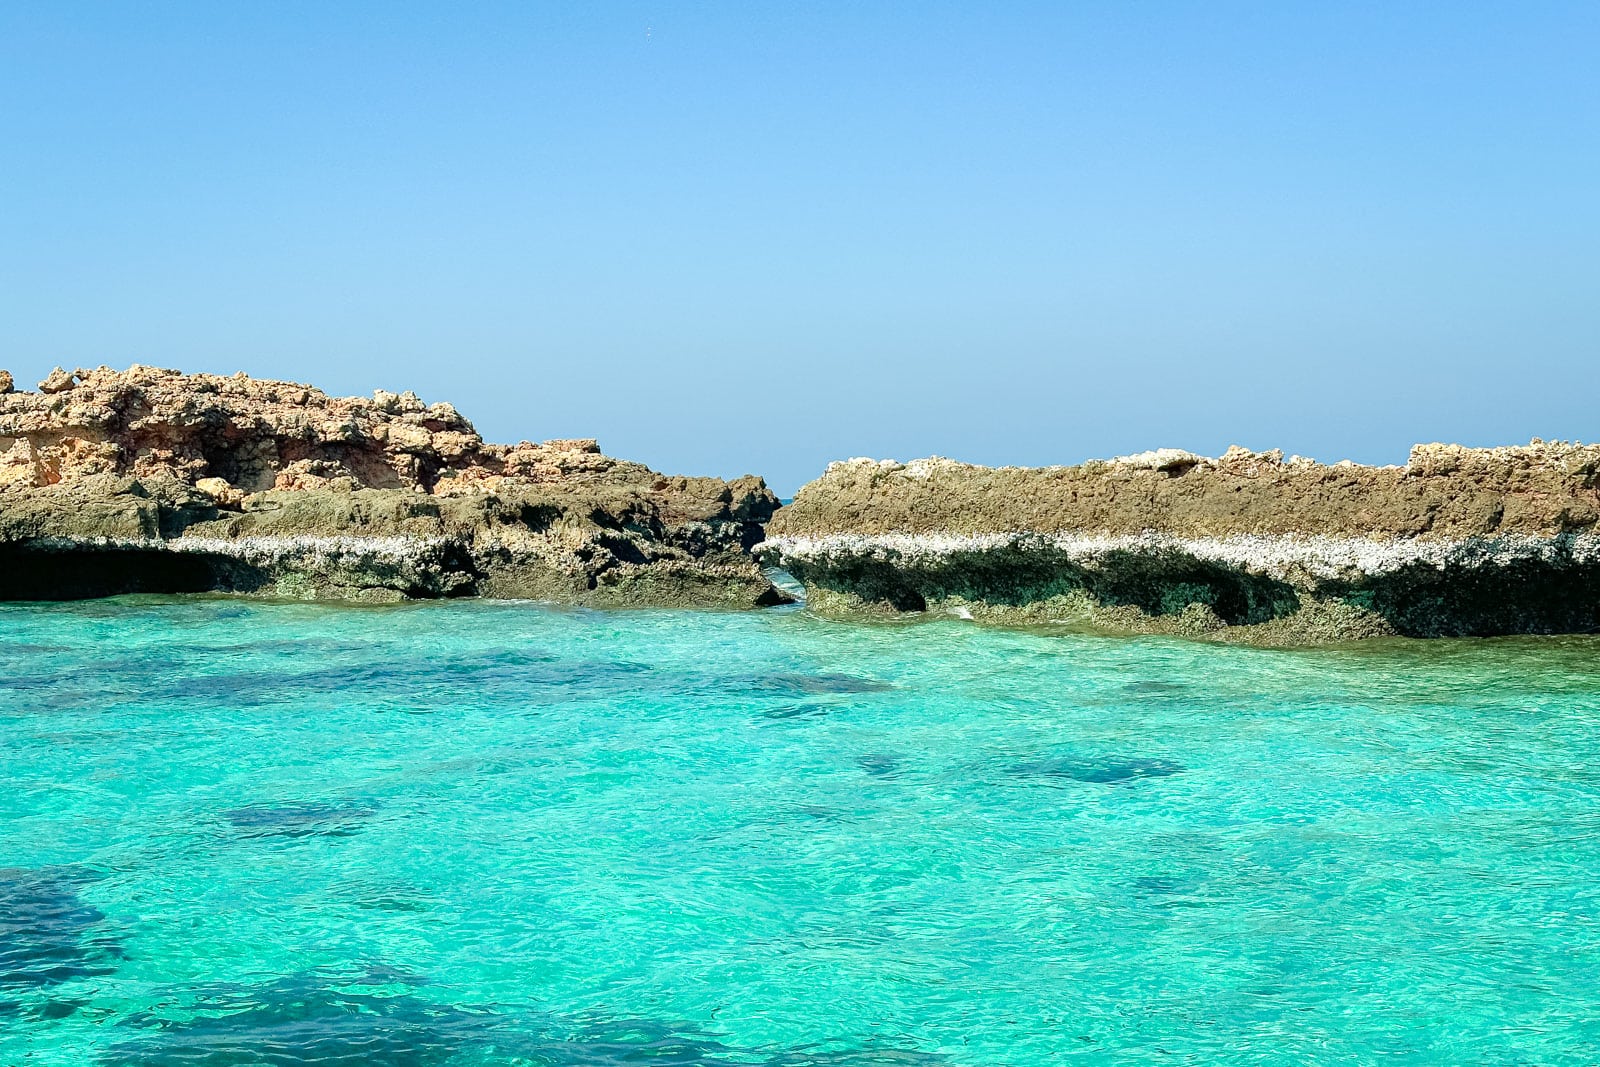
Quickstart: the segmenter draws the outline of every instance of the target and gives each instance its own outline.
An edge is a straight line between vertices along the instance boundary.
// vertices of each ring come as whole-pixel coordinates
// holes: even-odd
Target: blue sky
[[[1600,4],[1373,3],[903,4],[15,4],[0,5],[0,364],[30,383],[55,366],[141,363],[299,379],[342,394],[406,388],[455,403],[492,440],[596,435],[607,451],[677,473],[760,473],[788,492],[837,457],[941,454],[983,463],[1060,463],[1172,444],[1214,454],[1233,442],[1333,459],[1400,463],[1413,440],[1509,443],[1537,436],[1600,439]]]

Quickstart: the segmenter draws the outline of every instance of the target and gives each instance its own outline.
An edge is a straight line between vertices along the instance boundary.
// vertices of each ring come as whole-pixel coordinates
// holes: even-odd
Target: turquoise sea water
[[[1383,644],[1302,652],[984,630],[958,620],[863,627],[788,611],[742,614],[564,611],[529,605],[455,602],[366,610],[197,598],[0,606],[0,1065],[515,1064],[1595,1063],[1600,1022],[1600,642],[1589,638]]]

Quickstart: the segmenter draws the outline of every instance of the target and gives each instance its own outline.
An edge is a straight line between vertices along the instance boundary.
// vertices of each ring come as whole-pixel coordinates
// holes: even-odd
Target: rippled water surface
[[[957,621],[859,627],[794,613],[571,612],[517,604],[462,603],[355,609],[197,599],[0,607],[0,1065],[420,1065],[517,1064],[1594,1063],[1600,1034],[1600,643],[1587,638],[1393,644],[1290,653],[1184,643],[993,632]]]

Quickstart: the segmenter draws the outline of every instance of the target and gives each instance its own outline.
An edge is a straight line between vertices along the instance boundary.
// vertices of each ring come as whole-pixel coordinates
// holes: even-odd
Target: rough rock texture
[[[1522,448],[1470,449],[1452,445],[1418,445],[1403,468],[1332,465],[1235,448],[1216,460],[1169,448],[1070,468],[983,468],[935,458],[902,464],[859,459],[834,464],[776,516],[757,554],[788,569],[807,586],[813,607],[943,610],[975,618],[1198,636],[1265,644],[1292,644],[1392,634],[1427,636],[1600,630],[1600,446],[1536,442]]]
[[[221,590],[287,596],[372,600],[465,595],[538,598],[583,603],[746,607],[783,601],[747,551],[778,504],[762,480],[670,477],[602,455],[592,439],[488,445],[450,404],[426,405],[411,393],[336,399],[308,386],[236,376],[191,375],[137,365],[127,370],[55,370],[35,392],[0,392],[0,598],[62,598],[116,593]]]

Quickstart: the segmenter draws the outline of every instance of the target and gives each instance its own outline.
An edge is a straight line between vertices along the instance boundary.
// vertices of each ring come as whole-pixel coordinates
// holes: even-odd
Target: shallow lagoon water
[[[155,598],[0,609],[0,1064],[229,1065],[1282,1063],[1592,1063],[1600,1032],[1600,641],[1588,638],[1388,643],[1294,652],[985,630],[959,621],[857,626],[788,611],[743,614],[567,611],[523,604],[455,602],[378,609]]]

